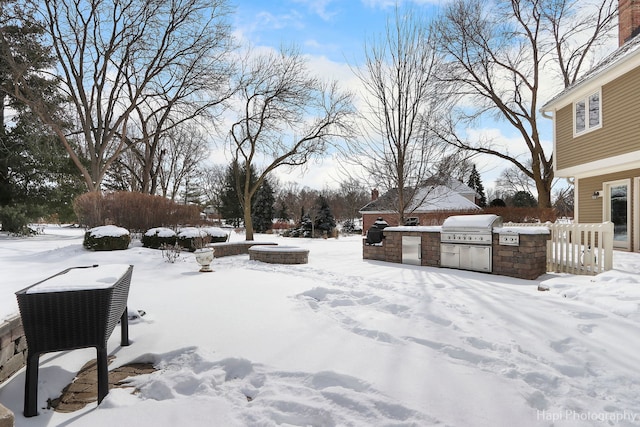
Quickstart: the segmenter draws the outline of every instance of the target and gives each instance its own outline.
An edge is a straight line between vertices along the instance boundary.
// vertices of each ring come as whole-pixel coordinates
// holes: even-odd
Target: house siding
[[[602,86],[602,128],[573,138],[573,105],[571,104],[557,111],[555,123],[556,139],[556,169],[563,169],[609,157],[626,154],[640,150],[640,109],[637,102],[640,97],[640,66],[612,82]]]
[[[640,177],[640,168],[608,174],[585,178],[577,180],[577,205],[579,206],[577,220],[580,223],[599,223],[603,221],[603,205],[606,200],[602,197],[595,199],[592,198],[594,191],[598,191],[603,189],[603,183],[607,182],[630,179],[631,183],[628,202],[631,204],[631,225],[630,236],[635,237],[636,227],[640,226],[633,221],[636,212],[640,207],[640,200],[635,199],[634,177]],[[632,237],[631,242],[631,250],[637,252],[640,248],[634,247],[634,240]]]

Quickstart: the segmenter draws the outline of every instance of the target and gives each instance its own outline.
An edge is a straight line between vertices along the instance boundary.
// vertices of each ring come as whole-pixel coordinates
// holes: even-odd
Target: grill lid
[[[491,232],[493,228],[502,226],[502,219],[500,216],[493,214],[483,214],[479,215],[463,215],[451,216],[446,219],[445,220],[442,225],[442,232],[448,232],[454,231],[461,232]]]

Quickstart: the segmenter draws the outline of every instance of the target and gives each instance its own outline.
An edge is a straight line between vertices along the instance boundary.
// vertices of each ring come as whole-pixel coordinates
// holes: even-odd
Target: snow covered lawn
[[[159,250],[147,249],[134,240],[127,251],[89,252],[82,247],[82,230],[48,227],[43,235],[27,239],[0,237],[0,319],[18,312],[14,292],[69,267],[94,264],[134,264],[129,302],[130,310],[143,310],[148,314],[129,325],[130,347],[120,347],[118,327],[110,338],[109,352],[117,357],[111,368],[132,362],[153,362],[160,371],[132,379],[134,389],[113,389],[98,408],[94,404],[69,415],[41,409],[38,417],[23,418],[24,369],[0,387],[0,402],[15,413],[17,426],[288,426],[567,426],[640,425],[640,255],[615,252],[615,270],[593,277],[546,275],[535,282],[459,270],[429,268],[363,260],[360,236],[327,240],[289,239],[257,234],[257,239],[310,249],[308,265],[276,265],[250,261],[247,255],[218,258],[213,262],[214,273],[199,273],[193,254],[183,253],[176,263],[167,263]],[[55,398],[83,364],[96,355],[92,348],[44,355],[40,362],[39,408],[46,408],[46,399]],[[540,282],[549,287],[549,292],[537,291]],[[233,234],[230,241],[243,241],[243,236]]]

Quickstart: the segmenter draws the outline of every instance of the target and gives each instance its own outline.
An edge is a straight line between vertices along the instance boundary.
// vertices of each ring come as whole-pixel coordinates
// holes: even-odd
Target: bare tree
[[[168,197],[172,200],[179,200],[181,190],[187,193],[190,185],[194,185],[198,183],[200,175],[203,170],[202,164],[208,158],[209,150],[207,141],[201,130],[193,125],[185,125],[166,132],[163,139],[163,149],[167,153],[164,157],[158,174],[163,197]]]
[[[435,77],[440,61],[434,48],[427,24],[414,9],[401,9],[396,6],[394,15],[387,20],[386,31],[365,46],[365,65],[354,70],[364,88],[365,109],[362,113],[364,127],[362,131],[364,137],[351,146],[345,158],[353,160],[364,170],[367,179],[373,180],[374,186],[388,190],[394,189],[397,195],[395,205],[400,223],[404,223],[404,215],[409,206],[419,206],[421,202],[415,199],[421,186],[426,179],[437,172],[438,164],[446,154],[446,146],[431,135],[429,123],[435,119],[440,109],[446,109],[446,97]]]
[[[506,198],[508,196],[512,196],[518,192],[525,192],[533,194],[533,190],[535,187],[535,183],[530,176],[522,172],[522,170],[516,167],[512,167],[503,170],[500,176],[496,180],[496,191],[500,194],[502,198]]]
[[[257,181],[252,183],[247,173],[241,189],[241,203],[243,207],[247,240],[253,240],[253,230],[251,216],[251,202],[255,193],[269,173],[280,166],[304,166],[310,158],[325,153],[329,144],[339,139],[349,138],[353,134],[350,121],[353,110],[351,94],[340,91],[336,82],[326,83],[312,76],[305,59],[296,48],[288,48],[276,53],[269,53],[251,57],[247,60],[239,77],[237,104],[237,119],[231,126],[229,138],[234,157],[247,171],[253,166],[259,168]]]
[[[441,80],[455,86],[461,99],[460,107],[450,119],[442,123],[437,133],[454,146],[477,153],[494,155],[511,163],[535,182],[539,207],[550,207],[553,178],[553,154],[545,152],[539,132],[539,111],[541,90],[551,88],[549,82],[555,76],[559,77],[561,87],[570,85],[586,70],[589,61],[606,39],[608,32],[615,23],[617,0],[498,0],[490,3],[480,0],[455,0],[446,6],[443,15],[436,25],[439,49],[447,58],[449,66],[443,69]],[[473,141],[467,139],[461,131],[478,120],[487,117],[503,120],[517,130],[525,147],[506,148],[497,146],[491,139]],[[520,157],[522,151],[529,154]]]
[[[105,174],[114,161],[132,144],[130,138],[134,120],[132,112],[139,110],[138,126],[144,123],[143,118],[151,117],[152,125],[139,135],[145,142],[153,143],[157,132],[166,130],[164,119],[174,112],[173,123],[179,123],[204,111],[217,102],[208,89],[214,91],[223,83],[225,54],[229,51],[230,29],[226,21],[230,11],[226,0],[172,0],[166,1],[122,0],[41,0],[32,2],[40,13],[46,39],[52,46],[58,65],[52,72],[60,79],[61,87],[70,104],[70,109],[77,125],[74,132],[67,133],[55,118],[39,93],[25,84],[26,68],[19,63],[9,61],[14,82],[15,97],[28,105],[57,135],[82,175],[89,191],[99,191]],[[153,169],[153,164],[145,164],[144,169]]]
[[[167,153],[162,148],[162,141],[164,134],[188,122],[198,119],[203,125],[216,131],[219,119],[227,101],[234,93],[228,82],[233,72],[233,65],[228,56],[232,49],[227,28],[221,28],[214,34],[199,33],[190,52],[185,53],[182,59],[184,65],[173,72],[160,74],[154,81],[152,87],[143,102],[137,104],[131,119],[134,124],[132,147],[139,167],[136,176],[142,193],[156,194],[158,186],[158,176],[163,156]],[[142,78],[129,79],[129,96],[136,97],[136,82]]]
[[[289,215],[289,219],[296,223],[300,222],[302,215],[302,211],[311,206],[313,200],[317,198],[316,192],[308,187],[300,188],[298,182],[292,181],[288,181],[278,187],[276,199],[276,205],[280,208],[284,207]]]
[[[563,217],[574,218],[575,198],[575,188],[572,182],[567,182],[568,186],[558,189],[554,194],[554,207],[559,217]]]
[[[216,212],[220,212],[221,199],[225,186],[226,179],[225,181],[226,165],[214,165],[208,166],[202,169],[202,173],[200,183],[207,205],[213,208]]]
[[[359,217],[359,210],[369,202],[371,198],[368,188],[364,186],[362,182],[354,179],[348,179],[340,182],[338,191],[328,192],[330,196],[329,200],[335,217],[339,220],[352,220]]]

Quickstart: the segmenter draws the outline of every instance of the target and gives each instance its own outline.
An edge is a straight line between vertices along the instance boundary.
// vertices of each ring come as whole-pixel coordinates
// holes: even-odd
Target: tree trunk
[[[251,215],[251,207],[250,198],[247,192],[245,192],[244,204],[243,209],[244,214],[245,236],[245,240],[249,241],[254,240],[253,231],[253,227]]]
[[[552,208],[551,199],[551,186],[552,180],[546,180],[542,179],[537,180],[536,184],[536,188],[538,193],[538,208]]]

